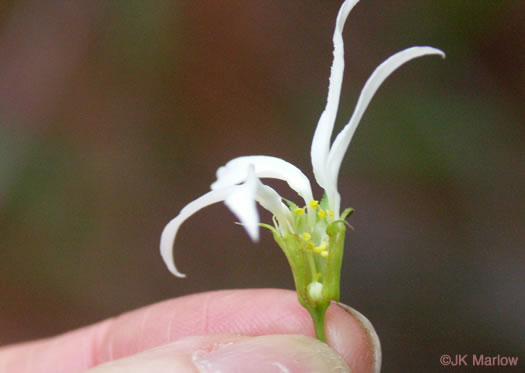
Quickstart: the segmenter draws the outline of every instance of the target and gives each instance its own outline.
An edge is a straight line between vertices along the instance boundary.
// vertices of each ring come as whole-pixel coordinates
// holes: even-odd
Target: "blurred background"
[[[105,1],[12,0],[0,2],[0,344],[50,336],[161,300],[195,292],[227,288],[272,287],[294,288],[287,261],[266,230],[259,244],[253,244],[222,203],[206,209],[183,224],[176,246],[177,265],[189,277],[183,280],[172,276],[162,262],[157,248],[162,228],[184,205],[207,191],[217,168],[236,155],[265,154],[285,158],[312,176],[309,153],[312,134],[325,104],[332,53],[331,36],[340,1]],[[385,372],[441,371],[440,354],[478,353],[525,356],[525,257],[524,253],[525,169],[525,3],[521,1],[362,1],[353,11],[345,28],[346,70],[336,131],[348,121],[363,83],[378,64],[397,51],[413,45],[429,45],[444,49],[448,58],[427,57],[412,61],[387,80],[371,103],[346,156],[339,182],[343,204],[357,209],[350,222],[356,229],[348,235],[342,277],[342,300],[368,316],[382,339]],[[283,182],[272,183],[285,197],[298,200]]]

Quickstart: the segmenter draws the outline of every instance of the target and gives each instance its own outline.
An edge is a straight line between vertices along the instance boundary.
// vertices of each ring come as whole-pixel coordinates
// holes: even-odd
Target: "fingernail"
[[[312,338],[298,335],[270,335],[254,337],[243,337],[233,342],[215,345],[211,351],[196,351],[193,356],[193,361],[202,373],[229,372],[273,373],[334,372],[350,372],[349,368],[339,355],[327,345]]]
[[[382,353],[380,341],[378,335],[370,321],[366,317],[356,310],[349,306],[340,302],[336,302],[336,304],[349,314],[355,319],[356,319],[365,331],[368,337],[369,350],[372,354],[371,359],[371,372],[376,373],[380,373],[381,369],[382,357]]]

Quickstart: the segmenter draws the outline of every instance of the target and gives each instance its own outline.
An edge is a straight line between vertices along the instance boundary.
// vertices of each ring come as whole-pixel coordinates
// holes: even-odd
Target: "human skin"
[[[165,346],[138,356],[156,356],[166,350],[171,359],[188,359],[196,348],[209,352],[216,346],[229,345],[257,353],[260,348],[260,356],[276,352],[266,351],[264,346],[280,346],[279,351],[285,354],[287,347],[305,346],[301,353],[313,356],[311,360],[316,362],[315,353],[321,353],[327,356],[319,342],[296,335],[314,337],[314,330],[309,314],[298,304],[295,292],[275,289],[249,289],[245,290],[230,290],[201,293],[173,299],[145,307],[56,337],[0,348],[0,373],[70,373],[83,372],[98,365],[134,355],[161,345]],[[346,363],[353,373],[378,372],[381,357],[379,342],[371,324],[355,311],[343,305],[331,304],[326,316],[326,330],[327,342]],[[191,372],[205,371],[193,367],[164,371]],[[97,368],[93,372],[116,372],[121,370]],[[133,359],[127,364],[138,364]],[[132,370],[140,373],[144,370]]]

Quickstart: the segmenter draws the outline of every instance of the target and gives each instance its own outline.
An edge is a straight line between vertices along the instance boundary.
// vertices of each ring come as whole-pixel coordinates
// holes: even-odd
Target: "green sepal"
[[[305,302],[308,303],[308,300],[306,296],[307,292],[307,286],[310,279],[308,274],[304,250],[302,248],[302,243],[296,234],[286,234],[283,238],[276,230],[274,233],[274,238],[283,251],[288,261],[291,268],[296,288],[298,294],[299,302],[304,306]]]
[[[350,215],[354,212],[356,211],[352,208],[346,208],[341,215],[341,219],[346,220],[346,218],[350,216]]]
[[[291,211],[295,211],[298,207],[299,209],[298,205],[297,205],[293,202],[285,198],[281,197],[288,205]]]
[[[330,254],[327,260],[325,272],[323,275],[323,298],[329,301],[333,300],[338,302],[340,298],[340,279],[343,256],[345,235],[346,233],[346,226],[340,221],[335,221],[328,226],[326,230],[327,235],[330,237]]]
[[[339,229],[338,225],[341,224],[342,224],[346,225],[350,227],[350,226],[347,221],[343,219],[339,219],[330,223],[326,228],[326,230],[325,230],[328,235],[331,236],[335,235],[338,231]]]
[[[277,232],[276,228],[273,226],[263,223],[259,223],[259,226],[270,230],[271,232],[272,230],[272,233],[276,234]]]

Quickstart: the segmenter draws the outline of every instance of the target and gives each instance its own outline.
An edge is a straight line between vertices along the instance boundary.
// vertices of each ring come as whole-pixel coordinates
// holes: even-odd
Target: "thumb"
[[[172,372],[185,373],[209,373],[220,372],[227,373],[244,372],[261,373],[330,372],[351,372],[342,358],[328,345],[310,337],[295,335],[271,335],[251,337],[226,334],[228,335],[213,335],[183,338],[175,342],[152,349],[130,357],[110,362],[86,371],[85,373],[168,373]]]

